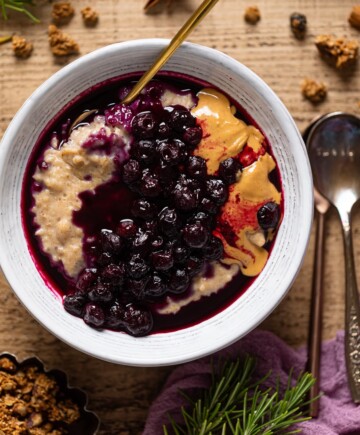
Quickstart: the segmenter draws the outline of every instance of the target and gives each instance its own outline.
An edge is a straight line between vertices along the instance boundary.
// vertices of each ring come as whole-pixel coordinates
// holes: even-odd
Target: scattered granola
[[[320,53],[330,64],[335,65],[338,69],[344,68],[354,63],[358,56],[358,51],[359,45],[357,41],[353,40],[348,40],[344,38],[338,38],[334,36],[330,35],[320,35],[316,37],[315,43]]]
[[[70,2],[58,2],[53,4],[52,13],[52,18],[54,23],[59,25],[68,23],[74,15],[75,11]]]
[[[261,18],[260,11],[258,7],[256,6],[250,6],[246,8],[244,16],[245,21],[251,24],[256,24]]]
[[[68,433],[68,426],[81,418],[78,405],[68,398],[51,375],[45,373],[38,367],[34,365],[17,365],[9,358],[3,356],[0,360],[0,434],[33,435],[62,435]]]
[[[310,101],[315,104],[317,104],[321,102],[326,98],[327,94],[327,87],[323,82],[319,82],[309,78],[306,78],[302,81],[301,86],[301,91],[304,97]]]
[[[305,15],[300,13],[294,12],[296,13],[291,14],[290,19],[290,24],[291,30],[294,35],[297,39],[303,39],[305,35],[307,26],[307,19]]]
[[[85,25],[91,27],[96,25],[98,21],[99,17],[98,13],[92,8],[90,7],[86,7],[81,10],[82,17]]]
[[[19,58],[25,59],[29,57],[31,54],[33,50],[33,44],[23,37],[18,35],[14,35],[12,38],[12,48],[15,56]]]
[[[360,5],[356,5],[354,6],[353,6],[352,10],[349,16],[348,21],[349,22],[351,26],[360,30]]]
[[[54,25],[50,25],[48,29],[49,40],[50,48],[54,56],[62,57],[60,56],[66,56],[79,53],[79,45],[68,35],[60,30]]]

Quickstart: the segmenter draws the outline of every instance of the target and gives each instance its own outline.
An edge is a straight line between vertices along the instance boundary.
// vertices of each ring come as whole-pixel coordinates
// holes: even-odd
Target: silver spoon
[[[316,228],[314,262],[312,285],[311,304],[309,328],[308,351],[308,359],[306,369],[312,373],[316,381],[310,389],[309,398],[309,415],[314,418],[318,417],[319,411],[319,400],[315,400],[319,397],[321,351],[322,331],[323,305],[323,295],[324,291],[323,286],[324,244],[325,216],[330,207],[329,201],[325,198],[314,187],[314,198],[316,213]],[[320,119],[328,115],[323,115],[313,120],[303,133],[304,142],[308,147],[308,142],[309,134]]]
[[[316,188],[338,211],[342,225],[344,242],[346,287],[345,322],[345,352],[349,385],[353,401],[360,404],[360,307],[356,279],[352,244],[351,221],[351,214],[353,207],[360,197],[360,119],[353,115],[340,112],[335,112],[324,116],[315,124],[308,137],[308,150]]]

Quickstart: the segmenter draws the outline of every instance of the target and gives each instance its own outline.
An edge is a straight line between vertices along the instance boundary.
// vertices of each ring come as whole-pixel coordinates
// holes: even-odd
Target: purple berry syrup
[[[35,234],[37,228],[32,210],[34,203],[34,193],[40,190],[41,186],[32,179],[37,166],[46,171],[46,165],[43,160],[44,153],[55,136],[61,143],[67,140],[71,123],[82,112],[96,108],[105,115],[108,123],[120,118],[126,128],[130,130],[131,107],[120,112],[116,110],[116,105],[128,91],[139,75],[135,74],[127,76],[109,80],[95,86],[81,94],[65,107],[48,125],[39,137],[29,160],[23,182],[21,207],[22,211],[22,221],[30,253],[37,268],[48,287],[60,297],[71,293],[76,285],[75,280],[67,276],[62,265],[56,264],[43,251],[41,243]],[[79,195],[82,205],[81,209],[73,214],[73,223],[84,231],[83,252],[88,267],[93,267],[95,243],[99,233],[105,228],[115,232],[121,220],[131,218],[130,209],[136,196],[126,185],[117,171],[109,181],[97,187],[94,192],[86,191]],[[239,272],[227,286],[214,294],[184,307],[175,315],[159,315],[156,310],[165,303],[161,300],[146,304],[153,317],[153,332],[174,331],[201,322],[226,308],[248,288],[255,278],[246,277]],[[157,77],[171,89],[175,87],[183,93],[190,89],[195,94],[201,89],[210,85],[196,79],[171,73],[162,73]],[[246,122],[257,127],[254,121],[233,101],[231,102],[238,108],[237,116]],[[161,109],[151,102],[156,100],[156,86],[149,94],[148,103],[155,114]],[[272,181],[279,191],[281,190],[281,179],[277,168],[270,175]],[[188,295],[191,288],[179,295],[171,294],[172,299],[182,299]],[[111,137],[105,147],[105,152],[109,152],[113,145]],[[136,114],[150,107],[133,107]],[[209,277],[214,272],[209,265],[205,271]],[[92,142],[85,146],[94,147]],[[266,249],[271,250],[273,242]],[[267,150],[271,152],[268,142]],[[166,201],[161,205],[166,206]],[[87,310],[91,310],[90,305]]]

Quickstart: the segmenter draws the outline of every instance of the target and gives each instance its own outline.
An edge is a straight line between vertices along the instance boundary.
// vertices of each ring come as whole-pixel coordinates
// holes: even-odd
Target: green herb
[[[7,10],[11,10],[19,12],[24,14],[35,23],[39,23],[41,21],[33,15],[27,8],[27,6],[29,6],[33,5],[32,0],[0,0],[0,6],[2,14],[3,19],[6,20],[8,19]]]
[[[189,405],[181,408],[183,421],[178,423],[169,415],[170,424],[163,427],[164,434],[169,435],[169,430],[176,435],[223,435],[227,434],[240,435],[255,435],[292,434],[299,432],[298,430],[284,431],[291,426],[311,418],[304,416],[303,407],[309,403],[306,398],[308,392],[315,381],[311,374],[305,373],[300,376],[293,386],[291,372],[285,390],[281,395],[279,383],[275,388],[266,388],[264,384],[271,372],[257,382],[252,381],[255,361],[252,357],[246,357],[243,361],[239,359],[233,362],[220,363],[220,367],[213,367],[211,384],[210,388],[203,391],[201,398],[195,401],[181,391]]]

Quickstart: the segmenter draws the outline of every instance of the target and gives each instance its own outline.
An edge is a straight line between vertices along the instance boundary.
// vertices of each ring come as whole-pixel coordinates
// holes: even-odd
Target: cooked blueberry
[[[177,263],[184,263],[190,255],[190,251],[188,247],[178,242],[177,242],[173,245],[172,254],[173,252],[174,262]]]
[[[219,170],[219,176],[224,180],[226,184],[231,184],[235,182],[237,178],[237,175],[241,169],[241,166],[237,159],[229,158],[220,163]]]
[[[97,259],[97,263],[102,266],[105,266],[110,264],[114,262],[114,259],[112,254],[108,252],[105,251],[100,254]]]
[[[131,219],[123,219],[125,220],[121,220],[119,224],[117,229],[117,233],[122,237],[127,239],[135,236],[135,235],[137,231],[137,227],[133,220]]]
[[[110,264],[105,267],[102,272],[101,275],[104,281],[111,283],[113,285],[121,285],[123,282],[125,274],[125,269],[123,264],[122,263],[120,264]]]
[[[200,223],[207,228],[212,228],[214,225],[214,217],[208,213],[201,211],[194,213],[188,220],[189,223],[194,223],[198,222]]]
[[[128,274],[131,278],[138,279],[142,277],[148,273],[149,271],[149,267],[145,260],[138,254],[134,254],[136,255],[132,255],[132,256],[127,264],[127,265],[126,269]]]
[[[175,204],[176,208],[182,211],[189,211],[193,210],[198,207],[199,202],[199,198],[198,193],[188,186],[184,186],[178,183],[177,183],[174,188],[172,193],[172,197]]]
[[[150,278],[149,276],[144,276],[144,277],[137,279],[128,279],[126,283],[126,288],[127,290],[135,299],[140,300],[144,299],[144,294],[145,288]]]
[[[143,139],[147,139],[153,137],[157,127],[157,125],[153,115],[150,111],[142,112],[135,115],[132,121],[131,126],[133,135],[138,138]]]
[[[201,141],[203,133],[201,127],[199,126],[192,126],[194,127],[189,127],[184,130],[183,137],[184,142],[190,146],[191,148],[195,148]]]
[[[156,175],[146,170],[145,169],[141,178],[139,186],[139,189],[142,195],[146,197],[156,197],[160,194],[162,189],[160,184],[159,179]]]
[[[150,311],[144,307],[138,305],[132,304],[128,304],[125,308],[124,320],[124,324],[126,329],[131,335],[136,336],[143,336],[149,334],[152,329],[153,325],[153,320],[152,315]]]
[[[168,287],[171,293],[173,293],[177,294],[182,293],[188,288],[190,280],[189,275],[186,269],[182,269],[178,268],[178,269],[173,270],[169,278],[168,285]]]
[[[92,303],[88,303],[85,307],[83,318],[84,322],[90,326],[97,328],[99,328],[104,325],[105,319],[105,315],[104,311],[98,304]]]
[[[71,314],[78,317],[82,317],[86,300],[86,299],[84,295],[80,293],[76,293],[72,294],[69,294],[63,297],[63,304],[66,311],[67,311]]]
[[[169,198],[172,196],[173,192],[174,189],[176,184],[175,180],[170,180],[163,183],[163,195],[165,198]]]
[[[156,169],[156,173],[161,181],[162,182],[164,183],[164,187],[166,187],[169,182],[171,182],[176,179],[178,175],[178,171],[176,166],[171,166],[165,163],[164,161],[160,160],[160,164],[159,165]]]
[[[202,210],[212,215],[217,214],[218,210],[218,206],[215,203],[215,202],[210,199],[206,197],[205,197],[201,199],[199,207]]]
[[[274,202],[268,202],[259,209],[257,213],[257,219],[259,224],[262,229],[267,230],[276,228],[278,224],[280,216],[280,209],[278,205]]]
[[[124,319],[125,311],[125,307],[121,304],[118,302],[114,302],[109,308],[106,313],[106,325],[110,328],[116,329],[117,328],[121,326],[122,326]]]
[[[207,196],[212,200],[218,205],[223,205],[226,201],[228,197],[228,192],[227,187],[224,182],[220,179],[213,178],[211,179],[206,180],[206,188]]]
[[[156,143],[151,140],[141,140],[139,141],[134,143],[131,150],[131,154],[136,160],[145,165],[149,164],[153,161],[156,154],[156,148],[155,144]]]
[[[157,137],[160,139],[165,139],[170,137],[171,135],[171,130],[169,126],[166,122],[161,122],[158,127],[157,133]]]
[[[209,260],[218,260],[222,258],[223,256],[224,250],[222,241],[217,237],[213,236],[211,236],[208,242],[203,249],[203,253],[204,257],[205,258]]]
[[[101,230],[101,243],[103,250],[116,255],[120,253],[122,249],[122,244],[121,239],[119,235],[109,230],[105,229]]]
[[[151,98],[149,99],[151,100],[159,100],[161,97],[164,91],[164,88],[162,83],[158,82],[150,82],[146,87],[144,90],[144,93]]]
[[[195,275],[196,275],[202,271],[204,264],[204,260],[198,257],[193,255],[188,259],[186,264],[186,268],[188,272],[191,277]]]
[[[143,219],[150,219],[156,215],[157,211],[157,210],[156,206],[147,200],[142,198],[135,200],[132,205],[131,210],[132,215],[135,217]]]
[[[181,140],[177,139],[169,139],[159,143],[157,149],[162,160],[166,164],[170,166],[176,165],[182,161],[186,155],[186,149],[185,145]]]
[[[166,287],[162,277],[158,274],[154,273],[150,278],[146,286],[145,291],[145,297],[148,298],[154,298],[162,296],[166,291]]]
[[[76,287],[80,290],[87,290],[93,285],[97,278],[97,269],[95,268],[86,268],[79,276],[76,283]]]
[[[153,249],[153,250],[157,251],[158,250],[164,245],[164,241],[162,237],[161,236],[157,236],[152,240],[151,245]]]
[[[151,258],[152,264],[155,270],[161,271],[165,271],[170,269],[173,266],[174,262],[173,256],[171,252],[172,251],[163,250],[152,253]]]
[[[152,238],[150,233],[146,231],[139,230],[132,243],[132,249],[136,252],[141,253],[139,254],[145,255],[148,253],[151,248],[151,242]]]
[[[190,156],[188,159],[186,166],[186,170],[189,176],[195,178],[199,179],[203,179],[205,178],[207,174],[207,170],[206,161],[202,158],[198,156]]]
[[[43,189],[43,184],[39,183],[35,181],[34,183],[33,181],[32,188],[34,192],[38,192],[38,193],[42,191]]]
[[[178,233],[181,223],[176,210],[168,207],[165,207],[159,214],[159,228],[163,234],[169,237],[176,235]]]
[[[175,130],[180,132],[187,127],[191,127],[195,126],[196,122],[196,119],[191,115],[190,111],[185,108],[186,107],[176,106],[172,112],[171,111],[169,122],[170,126]]]
[[[143,223],[142,227],[144,231],[148,231],[151,235],[156,235],[158,232],[158,222],[154,219],[150,220],[147,220]]]
[[[183,239],[186,244],[191,248],[202,248],[207,243],[209,236],[209,232],[201,223],[197,222],[196,223],[188,224],[184,227],[183,232]]]
[[[113,296],[110,285],[106,283],[104,283],[98,282],[92,289],[88,294],[88,297],[91,301],[96,302],[108,302],[112,300]]]
[[[128,184],[133,183],[139,179],[141,175],[141,171],[139,162],[137,160],[131,159],[126,163],[124,164],[122,174],[123,181]]]

